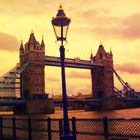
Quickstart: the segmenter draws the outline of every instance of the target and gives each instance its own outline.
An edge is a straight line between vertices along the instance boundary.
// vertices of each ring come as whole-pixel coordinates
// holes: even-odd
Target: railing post
[[[28,118],[28,139],[31,140],[32,140],[32,131],[31,118]]]
[[[78,139],[76,137],[76,118],[74,117],[72,117],[72,131],[74,140]]]
[[[4,118],[0,117],[0,140],[3,140],[3,119]]]
[[[60,140],[61,140],[61,137],[63,133],[62,124],[62,119],[60,119],[59,122],[59,134]]]
[[[104,136],[105,140],[108,140],[109,133],[108,132],[108,118],[106,117],[103,118],[104,131]]]
[[[16,140],[16,118],[14,117],[12,118],[13,130],[13,140]]]
[[[48,140],[52,140],[51,129],[51,118],[49,116],[47,120],[48,122]]]

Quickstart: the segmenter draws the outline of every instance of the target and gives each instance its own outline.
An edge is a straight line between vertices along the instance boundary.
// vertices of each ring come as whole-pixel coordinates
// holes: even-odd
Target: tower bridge
[[[21,42],[19,53],[20,61],[18,65],[0,78],[0,90],[1,96],[16,96],[17,89],[20,99],[21,100],[16,100],[12,99],[9,103],[11,105],[15,104],[19,104],[17,111],[18,110],[27,111],[28,113],[33,112],[40,112],[44,113],[52,108],[50,112],[52,112],[53,104],[52,100],[48,98],[45,92],[45,66],[55,66],[60,67],[61,65],[60,58],[52,56],[45,55],[45,44],[43,38],[40,44],[36,39],[34,33],[31,33],[28,41],[25,45]],[[97,52],[94,57],[91,52],[90,60],[84,60],[77,58],[71,59],[73,58],[65,58],[65,67],[71,68],[88,69],[91,71],[92,93],[93,99],[100,99],[97,104],[101,103],[103,108],[114,108],[122,103],[115,93],[114,87],[114,77],[113,72],[117,76],[120,81],[126,88],[129,92],[132,91],[131,88],[127,87],[125,83],[114,70],[113,63],[113,56],[112,52],[106,52],[103,45],[99,45]],[[8,100],[4,100],[0,99],[0,105],[4,104],[4,105],[8,104]],[[131,92],[131,95],[140,99],[135,92]],[[91,99],[90,102],[86,99],[88,105],[93,105],[94,103],[91,104]],[[85,101],[76,101],[80,103],[85,103]],[[116,92],[120,95],[122,93]],[[72,104],[75,101],[71,101]],[[21,104],[25,104],[22,107]],[[26,110],[25,108],[26,105]]]
[[[24,46],[22,42],[19,50],[20,54],[20,62],[21,66],[28,62],[30,63],[27,67],[21,74],[21,79],[22,87],[21,96],[26,98],[36,96],[40,94],[44,94],[45,92],[45,79],[44,77],[45,73],[44,71],[45,65],[50,66],[60,66],[60,59],[59,57],[45,56],[45,44],[43,38],[40,44],[36,39],[33,32],[32,34],[31,32],[29,39],[29,40]],[[85,60],[66,58],[65,61],[65,65],[66,67],[75,68],[90,69],[91,71],[92,89],[93,97],[96,98],[107,96],[113,96],[114,94],[114,90],[113,69],[113,56],[111,50],[110,52],[106,52],[103,45],[99,45],[98,51],[94,57],[91,53],[90,60],[88,61],[89,60]]]

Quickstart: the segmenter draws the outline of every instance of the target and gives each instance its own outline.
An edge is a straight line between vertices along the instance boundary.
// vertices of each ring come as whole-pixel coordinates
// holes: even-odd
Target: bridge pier
[[[121,98],[104,98],[106,99],[102,99],[101,108],[103,110],[112,110],[119,109],[123,109],[123,99]]]
[[[54,113],[54,111],[53,100],[48,98],[48,97],[45,93],[45,50],[45,46],[43,38],[40,44],[36,39],[33,32],[32,34],[31,32],[29,39],[29,40],[24,46],[21,42],[20,50],[19,48],[20,56],[20,63],[22,67],[25,63],[29,62],[29,64],[25,70],[21,73],[20,78],[20,87],[21,91],[20,91],[22,100],[23,99],[26,99],[27,101],[25,105],[15,106],[14,109],[14,113],[17,114],[25,114],[50,113]]]
[[[33,99],[27,100],[26,104],[22,105],[14,106],[14,114],[50,114],[54,113],[54,109],[53,100],[48,98],[46,99]]]

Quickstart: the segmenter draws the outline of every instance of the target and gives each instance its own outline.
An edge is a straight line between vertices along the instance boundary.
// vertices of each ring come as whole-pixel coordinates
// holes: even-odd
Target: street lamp
[[[66,16],[63,9],[61,3],[58,10],[58,12],[55,18],[52,18],[52,23],[54,31],[57,41],[60,41],[61,42],[60,49],[61,68],[62,84],[63,103],[63,107],[64,127],[64,133],[62,137],[61,136],[61,140],[72,140],[73,138],[71,134],[70,136],[69,123],[68,117],[67,104],[67,99],[66,88],[65,71],[65,62],[64,64],[65,56],[65,49],[63,43],[65,41],[66,41],[67,34],[68,32],[68,28],[71,21],[70,18],[66,17]]]

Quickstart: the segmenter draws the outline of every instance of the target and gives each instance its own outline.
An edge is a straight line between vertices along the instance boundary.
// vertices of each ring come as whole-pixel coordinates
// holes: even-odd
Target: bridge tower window
[[[99,55],[101,60],[103,59],[101,52]]]

